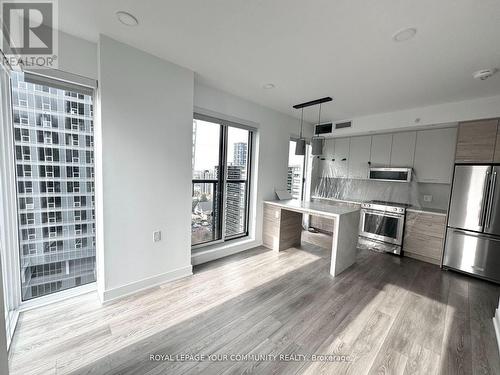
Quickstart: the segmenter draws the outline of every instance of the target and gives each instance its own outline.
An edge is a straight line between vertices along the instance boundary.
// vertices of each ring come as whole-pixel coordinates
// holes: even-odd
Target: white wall
[[[98,244],[99,277],[105,281],[97,287],[104,301],[191,273],[190,251],[191,163],[193,92],[193,72],[101,35],[98,52],[99,64],[99,93],[101,121],[98,125],[96,137],[102,148],[102,156],[96,157],[96,164],[102,164],[102,191],[98,188],[97,214],[98,236],[102,242]],[[164,236],[160,242],[153,243],[154,230],[161,230]]]
[[[59,31],[58,40],[59,44],[58,55],[58,69],[67,72],[83,76],[88,78],[97,79],[97,44],[92,42],[87,41]]]
[[[262,201],[275,198],[275,189],[286,189],[289,141],[291,136],[297,136],[299,124],[297,119],[219,90],[205,86],[195,82],[194,99],[195,110],[217,117],[218,116],[258,128],[254,150],[258,161],[254,172],[252,190],[251,220],[250,224],[251,236],[250,240],[243,244],[228,242],[223,250],[214,252],[209,249],[205,252],[197,251],[193,258],[193,265],[209,260],[260,245],[262,241]],[[305,126],[305,136],[311,137],[311,126]]]
[[[396,130],[407,130],[432,125],[487,118],[500,117],[500,96],[489,97],[417,108],[393,112],[377,114],[350,119],[352,122],[352,128],[334,130],[335,136],[344,136]],[[414,121],[419,118],[418,122]]]

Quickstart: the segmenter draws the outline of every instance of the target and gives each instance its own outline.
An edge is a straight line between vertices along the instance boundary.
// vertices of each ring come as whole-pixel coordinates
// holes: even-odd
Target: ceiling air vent
[[[322,124],[319,124],[315,126],[315,130],[314,134],[316,135],[327,134],[332,133],[333,124],[331,123],[326,123]]]
[[[335,129],[337,129],[348,128],[352,126],[352,122],[350,121],[345,121],[347,122],[336,123],[335,125]]]

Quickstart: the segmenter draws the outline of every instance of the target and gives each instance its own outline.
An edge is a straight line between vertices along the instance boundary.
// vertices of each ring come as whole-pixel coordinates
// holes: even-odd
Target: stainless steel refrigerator
[[[494,281],[500,284],[500,166],[482,165],[456,165],[453,181],[443,261],[443,267],[454,269]]]

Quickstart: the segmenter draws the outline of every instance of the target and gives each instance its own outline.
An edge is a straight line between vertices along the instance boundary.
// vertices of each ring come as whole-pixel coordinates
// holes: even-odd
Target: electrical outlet
[[[161,241],[161,231],[154,231],[153,234],[153,242],[157,242]]]
[[[424,202],[432,202],[432,195],[424,195],[423,198]]]

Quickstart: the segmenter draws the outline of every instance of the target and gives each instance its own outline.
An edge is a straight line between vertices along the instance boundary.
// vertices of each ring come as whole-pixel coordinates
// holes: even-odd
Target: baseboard
[[[191,260],[193,266],[201,264],[218,259],[244,251],[260,246],[263,243],[253,240],[245,239],[245,240],[231,244],[224,244],[221,246],[211,247],[204,249],[200,249],[191,255]]]
[[[104,304],[129,295],[163,284],[181,278],[192,275],[192,266],[190,265],[169,272],[144,279],[128,284],[107,290],[102,293],[102,303]]]
[[[496,313],[493,319],[493,323],[494,325],[497,342],[498,348],[500,354],[500,308],[498,309],[496,309]]]
[[[419,260],[425,262],[437,265],[439,266],[440,265],[440,261],[441,260],[428,257],[413,253],[409,252],[403,250],[403,255],[411,258]]]

